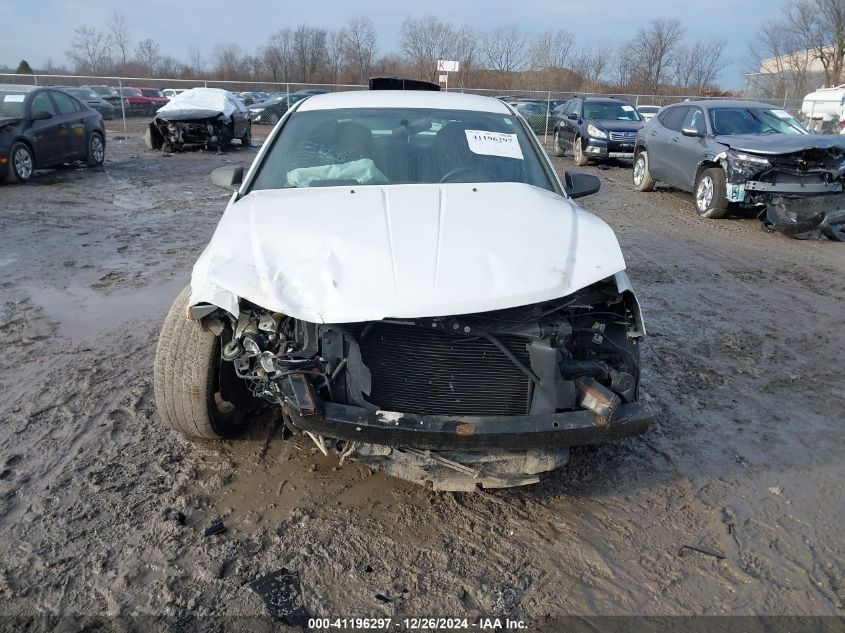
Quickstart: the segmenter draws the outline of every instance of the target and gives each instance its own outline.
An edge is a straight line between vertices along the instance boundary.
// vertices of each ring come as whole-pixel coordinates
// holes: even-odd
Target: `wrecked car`
[[[210,242],[194,266],[191,283],[175,301],[163,325],[155,360],[155,396],[159,417],[169,427],[192,437],[217,438],[239,433],[258,406],[272,406],[290,432],[310,438],[324,455],[334,454],[439,490],[468,490],[529,484],[567,462],[569,447],[642,434],[653,419],[640,397],[640,345],[646,330],[615,234],[602,220],[578,207],[573,199],[599,191],[597,177],[572,171],[561,183],[529,126],[510,106],[494,98],[440,92],[382,89],[318,95],[295,104],[277,125],[246,175],[240,165],[214,170],[211,180],[235,191]]]
[[[232,93],[223,89],[211,88],[194,88],[180,93],[157,111],[145,134],[145,143],[149,149],[160,149],[164,151],[178,151],[189,148],[216,149],[219,153],[235,139],[239,139],[242,145],[249,146],[251,142],[251,124],[246,106]]]
[[[845,172],[845,141],[839,136],[812,135],[789,112],[766,104],[737,101],[704,100],[686,102],[666,107],[643,128],[637,138],[632,176],[635,189],[648,192],[660,181],[693,193],[696,208],[700,216],[713,219],[727,217],[731,204],[759,209],[759,216],[766,227],[794,237],[803,238],[824,235],[833,240],[845,241],[845,196],[843,192],[843,176]]]

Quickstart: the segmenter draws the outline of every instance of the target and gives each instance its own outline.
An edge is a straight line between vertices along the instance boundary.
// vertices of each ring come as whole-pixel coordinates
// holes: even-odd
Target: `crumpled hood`
[[[758,135],[718,135],[714,137],[716,141],[735,150],[767,155],[787,154],[812,149],[827,149],[834,148],[845,151],[845,138],[839,135],[791,134],[762,134]]]
[[[561,297],[625,269],[625,264],[616,237],[605,223],[559,195],[526,184],[494,183],[482,184],[403,185],[312,188],[254,191],[228,206],[210,242],[193,269],[191,305],[208,302],[237,315],[237,297],[309,322],[335,323],[462,314],[513,307]]]
[[[22,119],[19,117],[4,117],[0,119],[0,128],[1,128],[19,123]]]

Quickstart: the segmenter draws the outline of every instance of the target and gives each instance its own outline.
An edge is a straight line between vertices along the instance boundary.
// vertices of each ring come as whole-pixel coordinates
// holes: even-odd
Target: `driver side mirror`
[[[53,114],[45,110],[37,110],[32,113],[31,120],[44,120],[52,118]]]
[[[695,128],[689,127],[684,127],[681,131],[684,136],[691,137],[698,137],[702,138],[706,135]]]
[[[567,116],[568,119],[573,120],[577,120],[578,118],[578,114],[573,112],[574,113],[569,113]]]
[[[243,175],[244,169],[242,165],[228,165],[216,169],[211,172],[211,181],[216,185],[235,191],[239,188],[243,180]]]
[[[571,198],[578,198],[594,194],[600,190],[601,182],[599,178],[591,174],[577,171],[566,171],[564,174],[564,188],[567,194]]]

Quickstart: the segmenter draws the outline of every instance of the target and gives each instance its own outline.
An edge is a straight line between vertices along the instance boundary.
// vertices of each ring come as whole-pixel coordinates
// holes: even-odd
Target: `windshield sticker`
[[[629,105],[621,105],[622,109],[627,112],[632,112],[634,111],[634,107]]]
[[[465,130],[466,137],[468,142],[469,148],[475,154],[495,156],[523,160],[523,154],[516,134],[503,133],[478,130]]]
[[[4,102],[23,102],[25,98],[25,95],[19,94],[7,94],[4,98]]]
[[[784,110],[773,110],[770,112],[776,116],[781,119],[791,119],[792,117],[793,116],[786,111]]]

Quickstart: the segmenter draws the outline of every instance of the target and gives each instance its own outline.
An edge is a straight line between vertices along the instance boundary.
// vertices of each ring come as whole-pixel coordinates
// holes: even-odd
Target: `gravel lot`
[[[841,243],[797,241],[762,231],[756,219],[701,220],[687,194],[666,190],[643,195],[632,190],[627,166],[590,170],[603,178],[602,192],[582,202],[616,230],[650,330],[644,349],[643,389],[657,417],[651,431],[638,439],[573,450],[570,465],[534,487],[476,494],[436,493],[315,454],[310,444],[283,441],[273,419],[257,419],[248,438],[222,443],[189,443],[160,428],[152,400],[152,363],[159,325],[222,213],[228,194],[208,181],[209,171],[230,161],[250,163],[256,149],[163,156],[146,152],[138,136],[111,137],[105,169],[67,168],[40,173],[28,186],[0,186],[0,344],[0,421],[0,614],[263,616],[266,606],[247,583],[283,567],[300,572],[305,609],[313,616],[500,615],[537,623],[562,614],[845,614],[845,465],[842,435],[845,418],[845,362],[841,351],[845,326],[845,249]],[[205,538],[202,533],[217,517],[225,520],[226,533]],[[722,553],[724,559],[684,548],[684,544]],[[572,167],[570,159],[553,159],[560,170]]]

